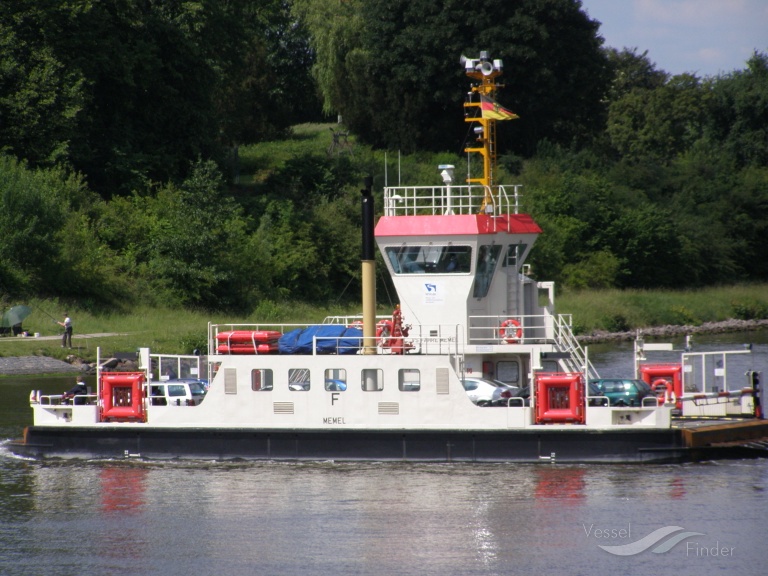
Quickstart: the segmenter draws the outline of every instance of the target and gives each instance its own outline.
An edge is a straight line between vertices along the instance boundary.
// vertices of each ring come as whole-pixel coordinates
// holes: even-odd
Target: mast
[[[465,122],[478,123],[474,130],[479,146],[466,147],[464,152],[481,154],[483,161],[483,176],[479,178],[468,177],[466,181],[469,185],[480,184],[485,188],[485,195],[481,208],[482,212],[489,206],[494,206],[493,196],[496,192],[494,179],[497,169],[496,121],[514,119],[519,117],[495,103],[495,91],[504,85],[496,84],[496,78],[502,74],[503,62],[499,59],[489,60],[487,51],[480,51],[480,58],[471,59],[461,55],[461,62],[464,66],[467,76],[479,82],[472,85],[468,100],[464,104],[465,110]],[[474,92],[478,97],[473,97]]]

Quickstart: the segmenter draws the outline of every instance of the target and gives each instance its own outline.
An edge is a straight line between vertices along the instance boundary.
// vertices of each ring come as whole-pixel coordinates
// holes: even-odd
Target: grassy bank
[[[27,301],[33,312],[23,323],[24,330],[30,334],[39,333],[41,337],[0,337],[0,356],[42,355],[62,359],[73,353],[86,360],[95,360],[97,348],[101,348],[102,357],[117,352],[135,351],[139,347],[148,347],[158,353],[189,353],[196,348],[206,350],[208,323],[242,323],[265,322],[296,323],[319,322],[327,315],[357,314],[360,310],[347,310],[339,307],[323,309],[296,302],[277,303],[264,301],[250,315],[242,316],[160,308],[134,308],[129,311],[94,312],[77,305],[64,306],[54,301]],[[54,318],[61,319],[66,309],[73,321],[73,350],[61,348],[60,337],[63,331]],[[383,308],[380,313],[388,313]]]
[[[356,314],[360,309],[320,308],[294,302],[279,303],[264,301],[248,316],[238,317],[222,314],[210,314],[194,311],[157,308],[134,308],[128,311],[90,311],[83,306],[71,305],[66,308],[74,322],[73,351],[62,349],[58,339],[0,337],[0,356],[42,355],[63,359],[71,353],[88,360],[95,360],[97,347],[101,347],[102,355],[135,350],[141,346],[147,346],[157,353],[190,353],[194,348],[206,349],[207,322],[220,323],[277,322],[294,323],[319,322],[327,315]],[[574,329],[577,334],[589,333],[595,330],[617,332],[646,327],[668,325],[696,325],[735,318],[742,319],[768,318],[768,285],[757,284],[681,291],[661,291],[611,290],[563,293],[557,297],[556,308],[558,313],[573,315]],[[24,322],[24,329],[30,333],[40,333],[41,337],[55,337],[61,335],[61,329],[55,322],[65,311],[64,305],[55,301],[25,301],[34,311]],[[85,339],[83,334],[109,334]],[[380,307],[380,314],[390,313],[390,308]]]
[[[594,330],[605,330],[611,332],[618,332],[647,327],[669,325],[698,325],[708,322],[717,322],[735,318],[745,320],[768,318],[768,284],[751,284],[722,287],[714,287],[697,290],[668,291],[608,290],[564,293],[558,296],[556,304],[557,312],[573,314],[574,331],[578,334],[588,333]]]

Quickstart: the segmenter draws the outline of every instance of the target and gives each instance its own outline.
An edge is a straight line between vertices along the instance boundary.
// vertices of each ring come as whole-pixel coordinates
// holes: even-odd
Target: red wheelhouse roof
[[[543,231],[528,214],[517,214],[497,216],[493,216],[482,214],[472,215],[435,215],[413,216],[382,216],[376,225],[375,232],[376,237],[401,236],[433,236],[493,234],[501,232],[513,234],[539,234]]]

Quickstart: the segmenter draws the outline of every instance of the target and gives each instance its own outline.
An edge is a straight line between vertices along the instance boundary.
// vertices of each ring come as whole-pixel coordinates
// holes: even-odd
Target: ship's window
[[[363,369],[361,375],[362,391],[381,391],[383,388],[383,369]]]
[[[160,363],[159,370],[159,380],[166,380],[178,378],[180,377],[179,372],[179,358],[167,358],[161,356],[159,359]]]
[[[511,266],[515,266],[522,263],[522,259],[528,246],[524,244],[512,244],[508,246],[506,255],[502,262],[502,267]]]
[[[478,260],[474,284],[473,297],[478,298],[483,298],[487,296],[499,257],[501,245],[484,245],[479,247]]]
[[[308,391],[310,388],[310,373],[309,369],[290,369],[288,373],[288,383],[290,391]]]
[[[556,360],[544,360],[542,363],[542,367],[544,372],[558,372],[562,370]]]
[[[324,386],[326,391],[346,391],[347,387],[346,369],[327,369],[325,372],[325,381]]]
[[[420,391],[420,371],[415,369],[399,369],[398,382],[400,391]]]
[[[519,363],[516,361],[499,361],[497,364],[497,379],[505,383],[514,384],[519,382]]]
[[[385,251],[395,274],[465,274],[470,272],[471,258],[471,246],[463,246],[446,245],[442,246],[428,245],[417,246],[409,245],[410,246],[387,247]]]
[[[251,373],[251,387],[253,391],[271,391],[273,388],[273,384],[272,369],[254,369]]]

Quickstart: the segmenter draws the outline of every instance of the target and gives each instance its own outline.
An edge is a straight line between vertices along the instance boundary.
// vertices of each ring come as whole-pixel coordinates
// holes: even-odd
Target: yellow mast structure
[[[467,147],[464,152],[481,154],[483,160],[483,176],[479,178],[467,177],[467,184],[479,184],[484,186],[485,196],[480,210],[484,212],[486,205],[493,205],[493,195],[495,191],[494,178],[497,168],[496,121],[517,118],[515,114],[498,106],[495,102],[495,93],[497,88],[504,86],[496,84],[495,79],[502,74],[502,61],[498,59],[491,61],[486,51],[481,51],[479,59],[472,59],[462,56],[461,61],[464,65],[467,76],[479,82],[471,87],[472,93],[476,93],[478,97],[472,97],[471,92],[469,100],[464,103],[465,110],[465,122],[477,122],[480,126],[475,128],[476,140],[481,146]],[[473,107],[476,111],[470,112]]]

